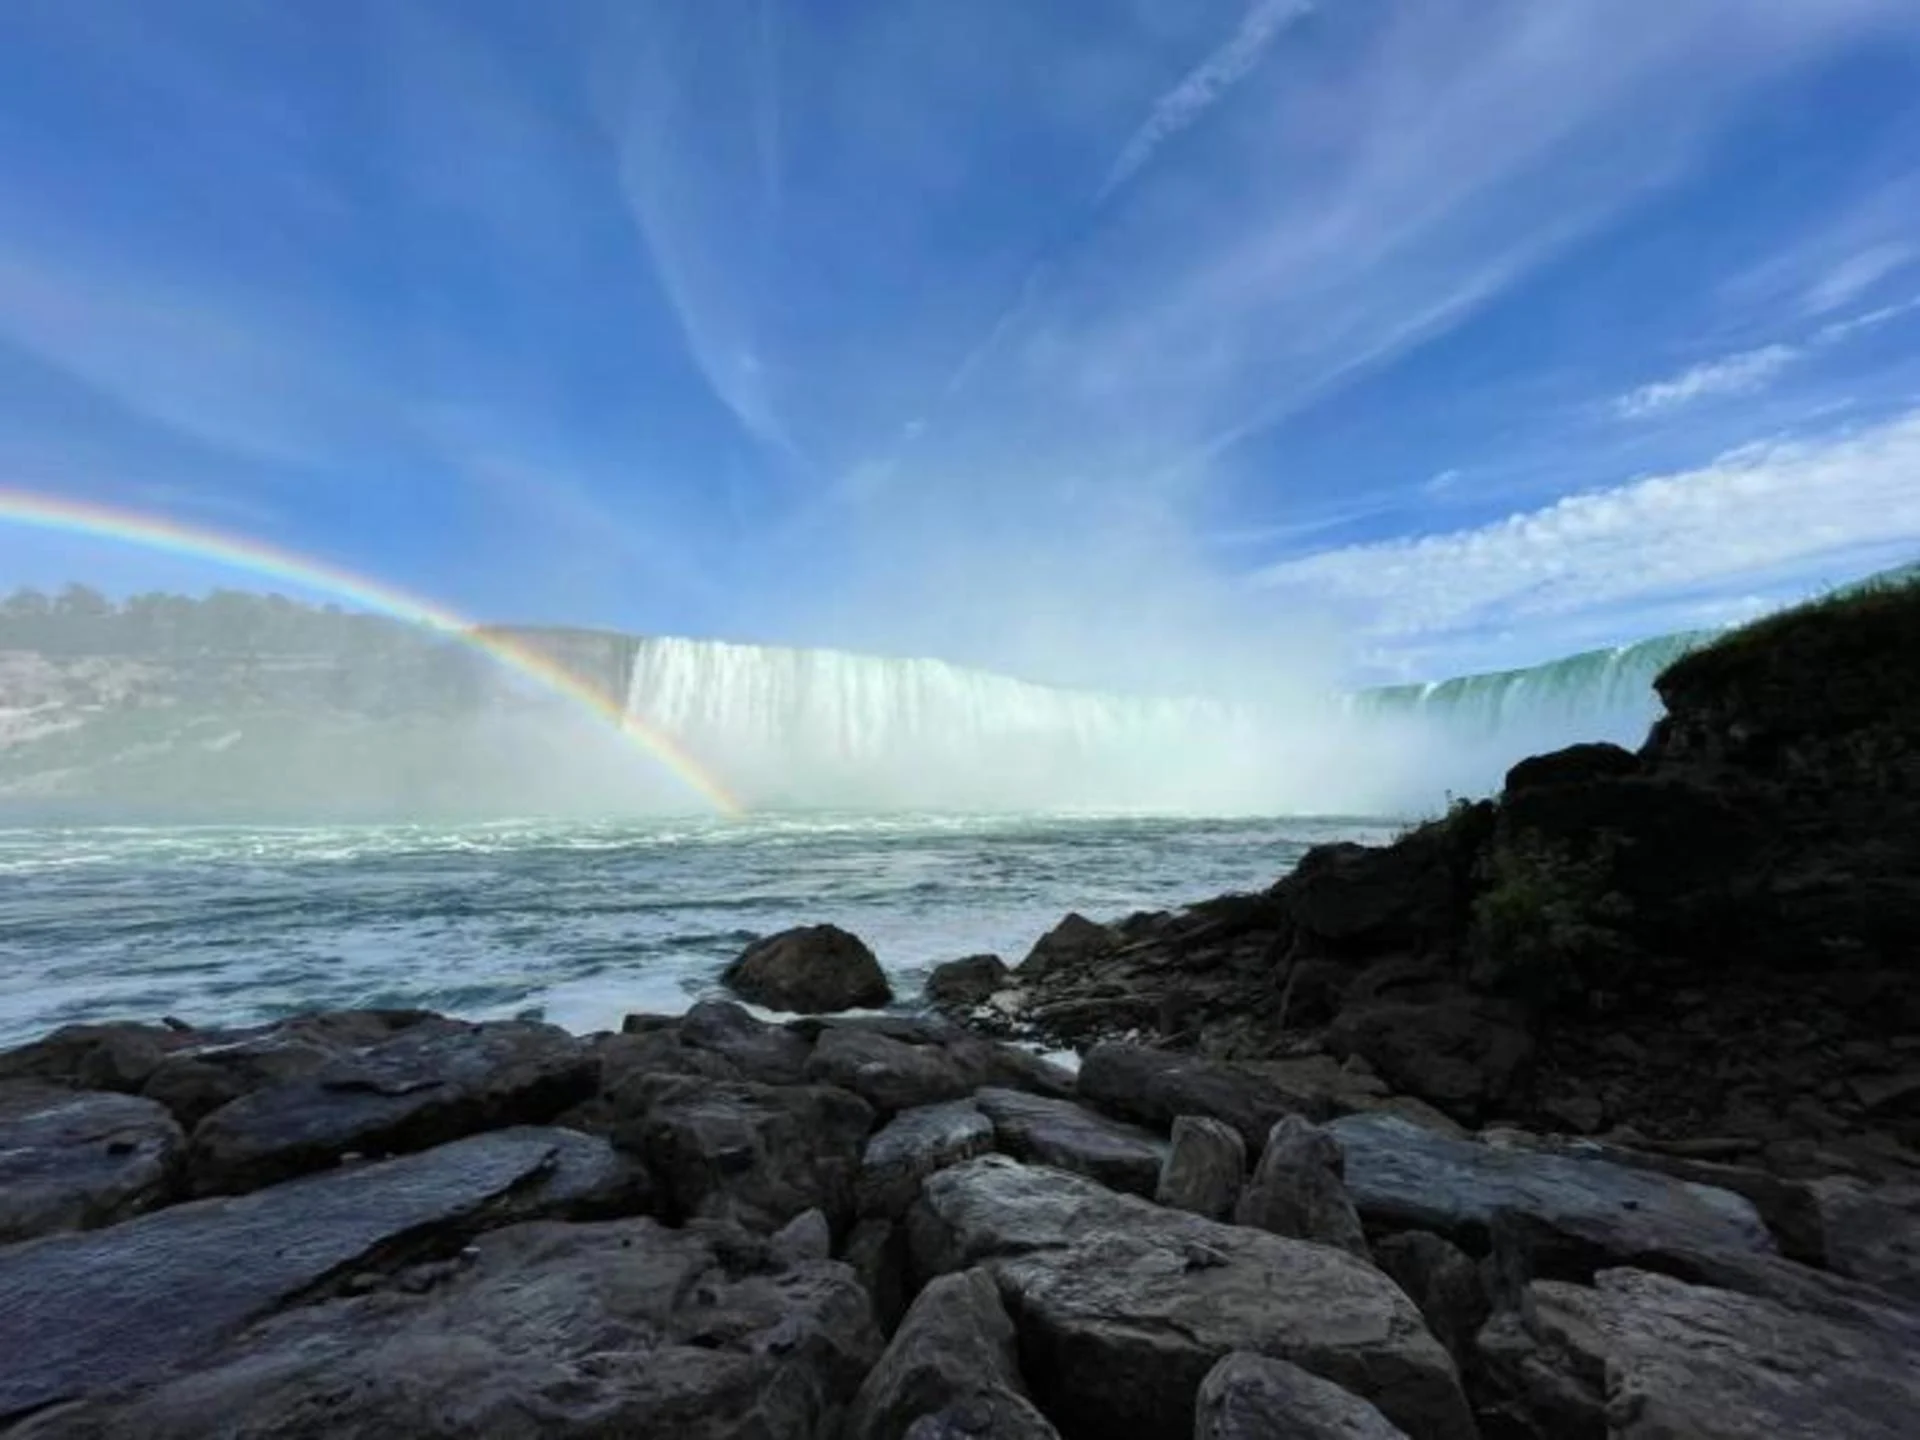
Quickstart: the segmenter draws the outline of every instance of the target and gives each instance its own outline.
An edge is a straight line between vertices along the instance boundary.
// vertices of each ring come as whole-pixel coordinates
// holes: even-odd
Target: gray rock
[[[892,991],[872,951],[854,935],[831,924],[791,929],[754,942],[723,972],[722,981],[744,999],[780,1011],[815,1014],[882,1006],[892,1002]]]
[[[1132,1440],[1182,1440],[1191,1434],[1198,1386],[1219,1358],[1242,1350],[1288,1359],[1367,1398],[1417,1440],[1468,1440],[1475,1432],[1452,1361],[1426,1329],[1413,1303],[1383,1275],[1340,1250],[1208,1221],[1113,1192],[1086,1178],[988,1155],[930,1177],[909,1222],[916,1273],[939,1274],[980,1265],[992,1272],[1018,1329],[1025,1377],[1042,1409],[1067,1435],[1126,1435]]]
[[[1018,1370],[1015,1330],[1002,1305],[993,1279],[983,1270],[971,1270],[933,1280],[914,1301],[881,1359],[860,1388],[844,1429],[845,1440],[900,1440],[923,1418],[932,1417],[964,1434],[1003,1437],[1055,1437],[1056,1431],[1030,1403]]]
[[[481,1228],[540,1216],[602,1213],[619,1208],[635,1176],[603,1143],[565,1131],[522,1129],[477,1136],[401,1159],[314,1176],[244,1196],[182,1204],[83,1234],[53,1236],[0,1250],[0,1355],[0,1420],[61,1400],[137,1382],[200,1356],[248,1323],[329,1282],[451,1248]]]
[[[806,1065],[813,1048],[808,1039],[786,1027],[761,1021],[733,1002],[711,1000],[698,1003],[674,1026],[681,1045],[723,1057],[731,1063],[739,1078],[762,1084],[799,1084],[806,1078]]]
[[[1813,1187],[1820,1216],[1826,1260],[1832,1270],[1920,1306],[1920,1187],[1890,1185],[1872,1188],[1847,1180],[1828,1180]]]
[[[1469,1256],[1446,1239],[1427,1231],[1409,1231],[1380,1238],[1371,1245],[1374,1262],[1416,1303],[1431,1330],[1463,1367],[1470,1356],[1474,1337],[1489,1315],[1490,1305],[1478,1266]]]
[[[861,1213],[896,1218],[905,1213],[928,1175],[994,1148],[995,1127],[971,1100],[905,1109],[866,1142],[858,1182],[858,1206]]]
[[[383,1155],[410,1152],[490,1128],[545,1122],[593,1093],[601,1074],[597,1057],[572,1036],[554,1026],[517,1021],[463,1026],[420,1026],[372,1048],[341,1056],[309,1076],[253,1091],[209,1114],[193,1131],[188,1156],[189,1183],[197,1194],[238,1193],[330,1165],[346,1155]]]
[[[30,1044],[0,1053],[0,1079],[36,1079],[78,1088],[136,1093],[172,1049],[191,1043],[189,1035],[169,1027],[121,1023],[68,1025]]]
[[[1017,968],[1015,979],[1025,982],[1043,979],[1058,972],[1082,967],[1110,953],[1117,946],[1117,938],[1111,929],[1076,913],[1071,913],[1039,939]]]
[[[806,1067],[807,1078],[816,1083],[835,1085],[861,1096],[882,1115],[964,1097],[973,1087],[945,1049],[938,1045],[905,1043],[881,1034],[845,1027],[828,1027],[821,1032]]]
[[[304,1306],[238,1334],[193,1370],[135,1391],[36,1416],[17,1432],[41,1440],[195,1440],[210,1434],[320,1440],[349,1436],[477,1437],[481,1440],[533,1440],[537,1437],[672,1436],[679,1440],[814,1440],[826,1433],[881,1349],[861,1290],[843,1265],[812,1261],[776,1274],[738,1274],[702,1235],[632,1220],[596,1225],[527,1224],[488,1235],[421,1293],[385,1293]]]
[[[1156,1203],[1220,1221],[1231,1217],[1246,1181],[1246,1149],[1239,1132],[1223,1122],[1206,1117],[1180,1116],[1173,1121],[1170,1148],[1153,1197]]]
[[[998,955],[980,954],[944,963],[934,967],[924,986],[927,1000],[942,1009],[964,1011],[980,1004],[1009,983],[1011,972]]]
[[[1346,1006],[1326,1032],[1325,1041],[1333,1054],[1363,1056],[1395,1089],[1432,1103],[1450,1115],[1471,1121],[1489,1106],[1504,1099],[1534,1055],[1534,1042],[1517,1010],[1503,1002],[1466,994],[1415,1001],[1384,1000]]]
[[[998,1148],[1019,1159],[1052,1166],[1090,1177],[1114,1189],[1149,1197],[1155,1193],[1169,1150],[1169,1143],[1146,1129],[1110,1119],[1073,1102],[989,1087],[976,1092],[975,1103],[993,1124]]]
[[[1371,1257],[1360,1221],[1343,1181],[1344,1161],[1340,1145],[1330,1134],[1298,1116],[1287,1116],[1273,1126],[1254,1174],[1236,1207],[1236,1223],[1340,1248],[1365,1260]]]
[[[779,1267],[789,1267],[808,1261],[829,1259],[832,1253],[832,1235],[825,1215],[818,1208],[809,1210],[794,1218],[769,1238],[766,1248],[770,1262]]]
[[[1181,1114],[1217,1119],[1238,1130],[1251,1153],[1262,1148],[1273,1124],[1287,1114],[1300,1113],[1319,1121],[1331,1113],[1321,1098],[1300,1093],[1246,1065],[1200,1059],[1191,1055],[1106,1043],[1089,1050],[1078,1075],[1079,1098],[1109,1113],[1164,1131]]]
[[[849,1235],[840,1257],[854,1272],[869,1296],[875,1318],[883,1334],[891,1335],[900,1322],[908,1303],[906,1233],[901,1225],[880,1217],[867,1217],[858,1221]]]
[[[1422,1229],[1437,1232],[1477,1254],[1489,1250],[1494,1216],[1508,1211],[1565,1252],[1555,1259],[1576,1269],[1666,1256],[1678,1261],[1704,1253],[1772,1254],[1772,1239],[1750,1202],[1738,1195],[1592,1159],[1501,1148],[1455,1139],[1388,1115],[1355,1115],[1336,1120],[1327,1127],[1345,1150],[1347,1189],[1366,1224],[1379,1230]]]
[[[30,1080],[0,1081],[0,1245],[66,1230],[81,1230],[111,1224],[166,1202],[173,1195],[186,1139],[166,1109],[151,1101],[119,1093],[69,1090]]]
[[[643,1156],[658,1185],[667,1217],[730,1219],[755,1232],[770,1233],[809,1209],[820,1208],[836,1235],[843,1234],[853,1218],[861,1152],[874,1119],[872,1109],[856,1096],[828,1086],[774,1087],[743,1083],[719,1083],[678,1076],[652,1076],[641,1082],[642,1118],[618,1126],[614,1143]]]
[[[1243,1352],[1228,1356],[1215,1365],[1201,1385],[1196,1405],[1195,1440],[1406,1440],[1405,1432],[1393,1425],[1374,1406],[1345,1389],[1286,1361]]]
[[[969,1036],[964,1036],[947,1043],[947,1052],[967,1077],[970,1090],[986,1086],[1018,1090],[1054,1098],[1073,1098],[1077,1091],[1077,1081],[1073,1073],[1031,1051],[1015,1045],[993,1042]]]
[[[1756,1436],[1906,1440],[1920,1411],[1920,1369],[1911,1340],[1806,1315],[1769,1300],[1702,1287],[1638,1270],[1601,1271],[1592,1288],[1552,1281],[1531,1283],[1524,1309],[1497,1317],[1482,1333],[1478,1347],[1506,1418],[1545,1440],[1673,1440],[1747,1440]]]

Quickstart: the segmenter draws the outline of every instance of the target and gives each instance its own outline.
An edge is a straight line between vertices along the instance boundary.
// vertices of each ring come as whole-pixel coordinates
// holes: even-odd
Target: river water
[[[769,818],[581,824],[521,822],[459,827],[0,829],[0,1044],[14,1043],[66,1022],[175,1016],[197,1025],[257,1021],[311,1008],[412,1005],[480,1019],[532,1013],[579,1032],[614,1027],[629,1010],[676,1012],[716,989],[719,970],[756,936],[796,924],[832,921],[862,935],[909,999],[930,965],[965,954],[994,951],[1013,963],[1068,910],[1106,919],[1271,884],[1315,842],[1389,837],[1393,822],[1348,819],[1207,819],[820,814]]]

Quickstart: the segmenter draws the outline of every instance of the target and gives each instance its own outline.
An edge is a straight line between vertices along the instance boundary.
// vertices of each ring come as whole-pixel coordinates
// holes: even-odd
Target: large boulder
[[[860,1388],[844,1430],[844,1440],[901,1440],[926,1416],[965,1435],[986,1435],[998,1440],[1058,1440],[1055,1430],[1030,1402],[1018,1368],[1015,1333],[992,1278],[982,1270],[972,1270],[935,1279],[916,1297],[880,1360]]]
[[[861,1214],[898,1218],[916,1200],[925,1177],[993,1149],[996,1127],[971,1100],[913,1108],[900,1113],[866,1141],[858,1181],[858,1204]]]
[[[1063,973],[1083,970],[1111,953],[1120,943],[1113,929],[1072,912],[1038,940],[1016,969],[1015,978],[1023,984],[1052,979]]]
[[[1182,1114],[1218,1119],[1238,1130],[1250,1151],[1261,1148],[1272,1125],[1286,1114],[1302,1113],[1315,1120],[1329,1118],[1323,1099],[1291,1087],[1256,1066],[1208,1060],[1182,1053],[1117,1044],[1100,1044],[1087,1052],[1078,1075],[1078,1094],[1086,1102],[1108,1112],[1165,1131]]]
[[[1452,1361],[1425,1327],[1411,1301],[1382,1274],[1340,1250],[1208,1221],[1112,1191],[1084,1177],[987,1155],[929,1178],[909,1224],[915,1267],[923,1275],[983,1266],[993,1275],[1020,1334],[1024,1374],[1043,1411],[1068,1435],[1124,1435],[1141,1440],[1185,1440],[1192,1432],[1197,1391],[1215,1362],[1238,1350],[1288,1359],[1365,1397],[1416,1440],[1469,1440],[1475,1432]]]
[[[1920,1372],[1912,1335],[1856,1327],[1801,1313],[1771,1300],[1686,1284],[1669,1277],[1629,1269],[1598,1273],[1593,1288],[1546,1280],[1530,1284],[1525,1305],[1495,1318],[1481,1333],[1479,1348],[1507,1434],[1530,1434],[1546,1440],[1748,1440],[1760,1436],[1900,1440],[1910,1436],[1920,1407]]]
[[[862,1097],[882,1115],[964,1097],[974,1086],[945,1048],[936,1044],[909,1044],[872,1031],[836,1026],[821,1031],[805,1069],[808,1078],[816,1083],[836,1085]]]
[[[704,1233],[666,1230],[643,1219],[591,1225],[530,1224],[485,1235],[451,1271],[420,1288],[303,1306],[234,1336],[190,1370],[125,1394],[52,1411],[15,1432],[39,1440],[192,1440],[212,1433],[323,1440],[341,1436],[510,1437],[674,1436],[679,1440],[816,1440],[827,1432],[881,1349],[863,1293],[845,1266],[813,1260],[769,1273],[742,1272]]]
[[[238,1193],[330,1165],[348,1155],[371,1156],[404,1153],[501,1126],[544,1123],[595,1092],[601,1068],[594,1054],[567,1032],[546,1024],[515,1021],[472,1025],[417,1027],[372,1048],[343,1055],[306,1077],[252,1091],[209,1114],[193,1131],[188,1158],[189,1182],[197,1194]]]
[[[151,1101],[113,1092],[72,1091],[35,1081],[0,1081],[0,1246],[58,1231],[87,1229],[114,1223],[172,1198],[185,1145],[184,1134],[163,1107]]]
[[[1414,1301],[1430,1328],[1464,1369],[1471,1355],[1474,1338],[1490,1314],[1490,1300],[1478,1264],[1455,1244],[1428,1231],[1407,1231],[1379,1238],[1371,1247],[1372,1259]]]
[[[756,1232],[770,1233],[809,1209],[821,1209],[836,1235],[844,1233],[854,1217],[857,1180],[864,1143],[875,1119],[872,1109],[857,1096],[828,1086],[774,1087],[740,1083],[717,1083],[679,1076],[655,1076],[640,1085],[641,1116],[616,1127],[615,1144],[642,1156],[656,1179],[667,1218],[727,1219]]]
[[[1201,1385],[1196,1406],[1194,1440],[1406,1440],[1405,1433],[1386,1419],[1375,1407],[1354,1394],[1287,1361],[1242,1352],[1230,1355],[1215,1365]]]
[[[1408,1001],[1387,999],[1345,1006],[1326,1033],[1325,1044],[1335,1055],[1363,1057],[1394,1089],[1427,1101],[1454,1117],[1472,1121],[1508,1097],[1534,1056],[1535,1043],[1519,1011],[1505,1002],[1457,993],[1449,997]]]
[[[681,1046],[723,1057],[731,1063],[739,1078],[761,1084],[794,1084],[802,1082],[813,1047],[808,1038],[786,1027],[759,1020],[738,1004],[710,999],[694,1005],[673,1028]]]
[[[873,952],[856,936],[831,924],[791,929],[755,941],[723,972],[722,982],[747,1001],[775,1010],[811,1014],[885,1006],[894,996]]]
[[[1153,1197],[1158,1204],[1218,1221],[1231,1218],[1246,1181],[1246,1147],[1238,1131],[1221,1121],[1205,1117],[1180,1116],[1173,1123],[1169,1150]]]
[[[1578,1270],[1608,1264],[1661,1260],[1679,1265],[1691,1257],[1725,1253],[1772,1256],[1773,1240],[1751,1203],[1735,1194],[1597,1160],[1497,1147],[1450,1137],[1388,1115],[1355,1115],[1336,1120],[1327,1127],[1344,1149],[1346,1187],[1367,1227],[1386,1232],[1418,1228],[1441,1234],[1479,1254],[1490,1249],[1495,1218],[1504,1214],[1528,1222],[1555,1251],[1551,1262]]]
[[[925,995],[930,1004],[947,1011],[969,1011],[1009,984],[1012,973],[999,956],[982,953],[934,966],[925,983]]]
[[[0,1262],[0,1421],[54,1403],[142,1381],[202,1356],[246,1325],[322,1287],[419,1257],[448,1254],[478,1230],[531,1218],[617,1213],[645,1203],[644,1179],[601,1142],[563,1130],[520,1129],[476,1136],[405,1158],[313,1176],[246,1195],[177,1205],[91,1232],[53,1236],[0,1250]]]
[[[1015,1158],[1088,1176],[1112,1188],[1148,1197],[1154,1196],[1169,1149],[1168,1142],[1150,1131],[1108,1118],[1073,1102],[996,1088],[982,1088],[974,1102],[993,1124],[998,1148]]]
[[[1371,1258],[1363,1228],[1343,1182],[1344,1158],[1339,1143],[1327,1132],[1294,1115],[1276,1122],[1236,1209],[1235,1222],[1277,1234],[1336,1246],[1364,1260]]]

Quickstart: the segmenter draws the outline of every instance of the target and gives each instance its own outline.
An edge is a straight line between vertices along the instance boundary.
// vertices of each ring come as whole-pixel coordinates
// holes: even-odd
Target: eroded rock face
[[[836,926],[820,925],[787,930],[752,943],[723,973],[722,982],[746,1000],[775,1010],[811,1014],[884,1006],[892,1001],[892,991],[873,953],[859,938]]]
[[[1525,1310],[1495,1318],[1478,1342],[1490,1375],[1506,1396],[1507,1413],[1540,1437],[1622,1440],[1745,1440],[1755,1436],[1844,1436],[1851,1440],[1898,1440],[1913,1433],[1913,1416],[1920,1411],[1920,1373],[1911,1336],[1854,1327],[1801,1313],[1765,1299],[1712,1289],[1633,1269],[1600,1272],[1592,1288],[1550,1281],[1533,1282]]]
[[[60,1231],[89,1229],[113,1223],[168,1201],[175,1189],[186,1138],[166,1110],[154,1102],[119,1093],[69,1090],[34,1081],[0,1081],[0,1246]]]
[[[459,1264],[422,1294],[390,1292],[308,1306],[233,1336],[194,1373],[39,1417],[17,1432],[28,1436],[192,1440],[211,1433],[311,1437],[396,1435],[527,1439],[564,1436],[669,1435],[690,1440],[818,1440],[881,1350],[863,1293],[846,1266],[811,1260],[769,1273],[741,1273],[702,1233],[667,1230],[645,1219],[589,1225],[526,1224],[485,1235]]]
[[[981,1265],[993,1275],[1020,1334],[1025,1377],[1042,1408],[1066,1435],[1125,1435],[1143,1440],[1182,1440],[1191,1434],[1199,1385],[1216,1362],[1236,1350],[1286,1358],[1367,1398],[1417,1440],[1467,1440],[1475,1433],[1453,1364],[1407,1297],[1382,1274],[1339,1250],[1200,1219],[1115,1193],[1083,1177],[988,1155],[932,1176],[909,1222],[916,1270],[929,1276]]]
[[[976,1094],[975,1103],[993,1124],[998,1148],[1019,1159],[1086,1175],[1114,1189],[1149,1197],[1154,1194],[1169,1151],[1168,1142],[1146,1129],[1110,1119],[1076,1103],[997,1088],[984,1088]]]
[[[139,1382],[210,1351],[245,1325],[320,1285],[362,1270],[380,1270],[410,1256],[445,1253],[482,1228],[545,1215],[601,1214],[644,1203],[644,1182],[603,1143],[567,1131],[520,1129],[472,1137],[401,1159],[314,1176],[246,1195],[178,1205],[83,1234],[53,1236],[0,1251],[0,1355],[0,1420],[54,1402]]]
[[[926,1176],[991,1150],[995,1139],[994,1125],[971,1100],[904,1110],[866,1141],[858,1182],[858,1205],[862,1214],[899,1218],[915,1200]]]
[[[1345,1389],[1283,1360],[1242,1352],[1228,1356],[1215,1365],[1201,1385],[1196,1406],[1195,1440],[1406,1440],[1405,1433],[1386,1419],[1374,1406]]]
[[[1364,1221],[1383,1230],[1426,1229],[1482,1254],[1489,1248],[1495,1215],[1505,1211],[1532,1223],[1565,1254],[1559,1258],[1578,1268],[1659,1256],[1682,1257],[1718,1252],[1770,1256],[1774,1243],[1750,1202],[1734,1194],[1596,1160],[1502,1148],[1448,1137],[1389,1115],[1343,1117],[1327,1127],[1345,1151],[1345,1185]]]
[[[862,1150],[875,1118],[872,1109],[856,1096],[828,1086],[774,1087],[740,1083],[719,1083],[678,1076],[655,1076],[642,1079],[636,1101],[643,1117],[617,1127],[614,1143],[642,1156],[655,1177],[668,1218],[700,1217],[732,1220],[750,1230],[768,1234],[809,1209],[820,1208],[836,1234],[843,1234],[853,1218]]]
[[[844,1440],[902,1440],[925,1417],[960,1434],[1039,1440],[1057,1435],[1051,1424],[1033,1407],[1019,1373],[1014,1330],[991,1277],[981,1269],[935,1278],[913,1302],[884,1354],[859,1391],[846,1424]]]
[[[1205,1117],[1180,1116],[1173,1123],[1169,1151],[1153,1197],[1158,1204],[1215,1220],[1230,1219],[1246,1182],[1246,1150],[1239,1132],[1221,1121]]]
[[[349,1154],[371,1156],[408,1152],[500,1126],[542,1123],[593,1094],[600,1077],[599,1061],[580,1041],[554,1026],[516,1021],[472,1025],[419,1027],[369,1049],[347,1053],[305,1077],[255,1090],[209,1114],[193,1131],[188,1158],[189,1183],[198,1194],[238,1193],[330,1165]]]
[[[1340,1144],[1329,1133],[1294,1115],[1275,1123],[1254,1173],[1236,1208],[1235,1222],[1278,1234],[1334,1246],[1364,1259],[1371,1259],[1363,1228],[1343,1181],[1344,1159]]]

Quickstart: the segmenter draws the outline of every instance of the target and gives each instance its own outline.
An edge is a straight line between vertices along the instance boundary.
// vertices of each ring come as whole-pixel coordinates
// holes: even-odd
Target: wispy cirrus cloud
[[[1613,403],[1614,411],[1623,418],[1637,419],[1664,414],[1704,399],[1748,395],[1765,388],[1803,355],[1799,348],[1784,344],[1774,344],[1696,365],[1669,379],[1648,383],[1617,398]]]
[[[1808,289],[1803,299],[1803,306],[1809,313],[1820,314],[1843,308],[1871,290],[1882,281],[1920,259],[1920,249],[1905,241],[1886,241],[1866,247],[1848,256],[1821,275]]]
[[[1491,628],[1528,626],[1612,607],[1692,603],[1703,591],[1730,591],[1761,578],[1818,577],[1827,566],[1842,574],[1865,556],[1910,557],[1920,544],[1920,409],[1863,432],[1743,447],[1704,466],[1574,496],[1476,528],[1346,547],[1274,565],[1250,577],[1257,586],[1331,596],[1353,613],[1363,631],[1389,647],[1420,645]]]

